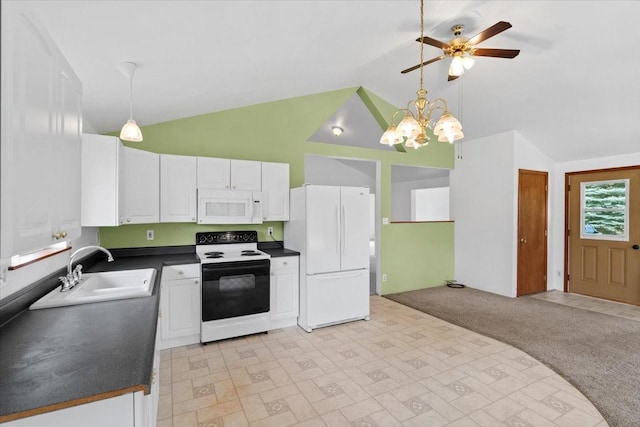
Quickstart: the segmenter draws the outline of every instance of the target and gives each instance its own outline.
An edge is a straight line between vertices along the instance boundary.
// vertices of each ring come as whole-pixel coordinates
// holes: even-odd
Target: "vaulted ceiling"
[[[418,70],[402,76],[399,71],[419,62],[419,0],[401,0],[167,1],[72,1],[49,0],[29,2],[83,82],[85,119],[100,132],[117,130],[128,117],[129,84],[115,67],[125,60],[140,64],[134,79],[134,117],[142,126],[169,120],[287,98],[361,85],[400,108],[414,98],[419,82]],[[521,49],[520,55],[514,59],[478,58],[474,67],[454,82],[447,82],[448,59],[425,67],[425,83],[430,99],[443,96],[463,123],[467,141],[509,130],[516,130],[557,162],[640,152],[640,31],[636,30],[640,9],[639,1],[561,1],[425,0],[425,35],[444,41],[452,39],[451,26],[461,23],[466,26],[464,34],[470,37],[501,20],[509,21],[514,27],[482,43],[481,47]],[[425,60],[441,54],[439,48],[424,46]]]

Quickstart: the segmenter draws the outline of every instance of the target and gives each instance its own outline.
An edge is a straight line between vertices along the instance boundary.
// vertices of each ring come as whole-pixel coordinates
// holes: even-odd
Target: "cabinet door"
[[[205,157],[197,157],[197,188],[218,189],[230,189],[230,178],[231,172],[230,159],[226,159]]]
[[[55,188],[53,192],[55,199],[56,213],[54,233],[61,233],[64,239],[70,240],[78,238],[81,233],[80,215],[81,211],[80,201],[81,197],[81,182],[80,178],[82,114],[82,87],[80,82],[66,63],[62,63],[58,77],[58,107],[53,151],[54,163],[58,165],[67,165],[56,169],[57,179],[51,181]]]
[[[120,141],[117,137],[100,135],[84,134],[82,138],[82,154],[81,169],[82,185],[81,194],[82,226],[117,226],[120,222],[119,189],[119,170],[122,157],[121,152],[123,148]]]
[[[123,157],[121,165],[122,178],[119,184],[122,217],[121,217],[120,224],[155,223],[159,222],[159,154],[151,152],[125,147],[121,150]]]
[[[52,147],[51,140],[55,124],[54,110],[55,56],[53,49],[34,24],[25,14],[16,12],[8,21],[10,44],[9,63],[5,65],[3,56],[3,81],[5,66],[9,67],[8,93],[3,92],[3,98],[8,98],[10,105],[7,112],[9,118],[3,126],[7,125],[7,139],[2,140],[3,150],[2,193],[14,200],[3,199],[3,209],[12,209],[8,217],[3,216],[13,227],[9,234],[13,245],[9,256],[42,248],[55,242],[52,233],[54,226],[51,211],[55,198],[51,191],[50,182],[58,177],[53,173],[55,169],[68,167],[65,163],[53,166]],[[3,3],[3,8],[17,5]],[[7,236],[3,228],[3,238]]]
[[[261,162],[255,161],[235,160],[231,160],[231,189],[236,190],[261,191],[262,186],[261,181],[262,173]]]
[[[196,185],[197,175],[196,170],[197,164],[196,157],[160,154],[160,222],[196,222]]]
[[[283,163],[272,163],[262,162],[262,181],[263,203],[263,219],[269,221],[289,221],[289,164]]]
[[[271,321],[275,322],[286,319],[292,319],[292,326],[297,322],[293,321],[297,318],[299,303],[298,299],[299,283],[298,257],[286,257],[282,258],[272,259],[271,270],[271,288],[270,317]]]
[[[162,326],[161,331],[163,340],[182,337],[200,333],[200,292],[199,279],[195,278],[189,279],[162,281],[161,305],[162,315]]]

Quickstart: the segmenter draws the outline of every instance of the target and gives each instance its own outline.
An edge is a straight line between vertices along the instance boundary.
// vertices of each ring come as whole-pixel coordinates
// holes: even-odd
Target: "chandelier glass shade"
[[[430,140],[429,131],[436,135],[439,141],[452,143],[463,138],[462,125],[449,111],[445,99],[438,98],[431,102],[426,98],[427,91],[423,88],[423,49],[424,43],[420,42],[420,87],[417,93],[417,98],[408,102],[407,107],[396,111],[393,115],[389,126],[380,139],[380,143],[389,146],[404,143],[405,147],[417,149],[428,144]],[[420,27],[420,40],[424,39],[424,0],[420,0],[420,10],[421,14]],[[434,126],[431,121],[436,112],[441,114]],[[458,58],[460,66],[464,73],[464,67],[469,68],[472,64],[467,67],[463,62],[463,58]],[[404,117],[396,124],[397,116],[402,113]]]

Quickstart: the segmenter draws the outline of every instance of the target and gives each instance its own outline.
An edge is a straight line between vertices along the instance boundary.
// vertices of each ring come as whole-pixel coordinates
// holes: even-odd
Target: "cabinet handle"
[[[57,240],[59,240],[61,237],[61,233],[59,232],[57,232],[55,233],[51,236]]]
[[[156,368],[153,368],[152,375],[152,379],[151,383],[154,384],[155,384],[156,380],[157,372]]]
[[[158,314],[158,318],[162,318],[162,313],[159,309]]]
[[[285,261],[284,263],[283,261],[283,265],[287,265],[289,264]]]
[[[130,222],[132,220],[129,218],[127,218],[126,222]]]
[[[180,275],[183,275],[185,273],[182,271],[178,271],[179,276]]]
[[[198,284],[199,282],[199,280],[197,279],[193,281],[195,282],[193,283]]]
[[[61,233],[61,237],[63,238],[66,238],[67,237],[67,233],[68,232],[64,231]]]

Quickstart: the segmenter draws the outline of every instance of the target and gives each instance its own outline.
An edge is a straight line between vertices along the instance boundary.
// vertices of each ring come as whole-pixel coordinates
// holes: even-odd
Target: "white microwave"
[[[263,192],[232,190],[198,189],[198,224],[259,224],[263,222],[262,207]]]

